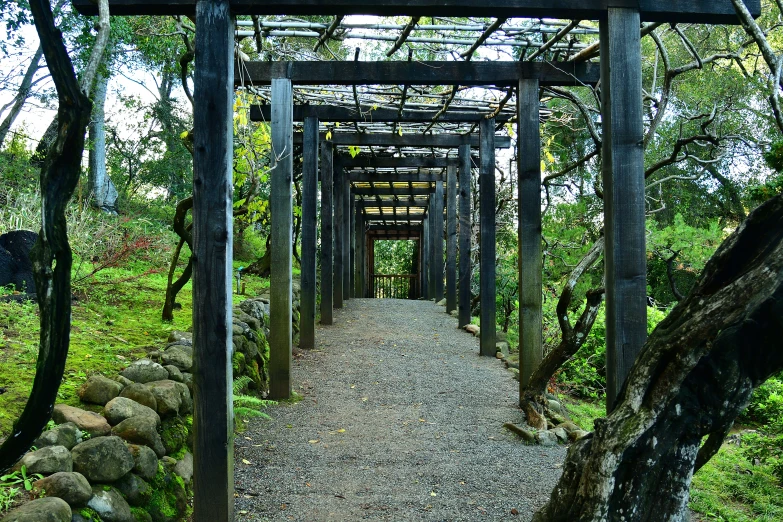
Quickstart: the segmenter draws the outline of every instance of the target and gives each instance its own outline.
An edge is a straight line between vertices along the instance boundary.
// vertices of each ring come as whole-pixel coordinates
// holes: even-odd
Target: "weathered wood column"
[[[446,210],[447,215],[446,236],[446,312],[449,313],[457,308],[456,258],[457,246],[456,227],[457,211],[456,206],[457,180],[456,165],[450,165],[447,169],[447,186],[446,195],[447,199]]]
[[[443,211],[444,203],[444,188],[442,180],[438,180],[435,187],[433,211],[433,238],[434,238],[433,259],[434,298],[437,303],[444,298],[444,217]]]
[[[322,324],[327,325],[333,324],[333,313],[332,309],[334,296],[333,289],[333,170],[333,145],[325,141],[320,143],[321,207],[321,303],[320,307]]]
[[[358,205],[354,204],[354,217],[355,221],[353,239],[355,247],[354,268],[354,297],[359,298],[364,298],[363,287],[363,277],[362,268],[364,264],[364,252],[363,248],[364,230],[363,210]]]
[[[350,274],[350,293],[351,297],[358,297],[356,290],[356,252],[357,246],[356,237],[357,223],[356,202],[356,198],[355,194],[350,194],[350,211],[349,215],[350,223],[350,243],[349,248],[350,260],[349,264]]]
[[[194,522],[228,522],[234,520],[234,482],[232,372],[232,257],[233,232],[232,195],[234,69],[234,20],[227,0],[202,1],[196,4],[196,54],[194,125],[200,130],[195,134],[193,192],[193,307],[194,377]]]
[[[428,206],[426,209],[427,215],[423,218],[422,225],[421,265],[421,297],[428,300],[430,295],[429,290],[430,254],[430,226],[429,228],[431,209],[431,205],[428,201]]]
[[[459,262],[458,303],[458,326],[462,327],[470,323],[471,319],[471,266],[470,261],[471,239],[471,176],[472,162],[470,145],[466,144],[459,147]]]
[[[348,172],[344,170],[341,187],[342,191],[342,198],[343,210],[341,227],[343,228],[342,239],[343,240],[342,251],[343,283],[343,301],[349,300],[351,292],[351,274],[350,251],[352,223],[350,181]]]
[[[435,253],[436,237],[436,221],[435,216],[436,210],[435,195],[434,193],[429,197],[428,214],[428,245],[427,256],[428,272],[427,276],[428,280],[428,284],[427,299],[437,299],[436,288],[436,275],[435,271],[436,267]]]
[[[306,117],[304,122],[302,200],[301,261],[300,331],[299,348],[314,349],[314,336],[316,309],[316,224],[317,220],[316,210],[319,140],[319,126],[318,119],[314,117]]]
[[[344,209],[343,198],[344,192],[342,189],[345,172],[339,162],[338,157],[334,157],[333,170],[334,214],[334,233],[333,296],[333,308],[343,308],[343,276],[344,272],[343,268],[344,228]]]
[[[602,158],[605,216],[606,342],[607,346],[607,407],[610,411],[630,369],[646,339],[646,271],[642,85],[641,72],[640,15],[638,10],[627,8],[608,8],[608,20],[600,22],[601,69],[603,138]]]
[[[542,235],[541,212],[540,130],[539,121],[539,80],[520,80],[518,92],[518,127],[517,132],[518,148],[518,231],[519,245],[518,260],[519,264],[520,384],[520,391],[526,386],[532,373],[541,363],[543,356],[542,329],[542,256],[541,249]]]
[[[269,395],[271,399],[284,399],[289,397],[291,392],[292,318],[292,208],[293,152],[293,104],[291,79],[272,79],[272,163],[270,200],[271,204],[271,246],[270,307],[270,390]]]
[[[494,357],[496,353],[496,273],[495,182],[494,118],[482,120],[480,124],[480,169],[479,173],[480,237],[480,355]]]

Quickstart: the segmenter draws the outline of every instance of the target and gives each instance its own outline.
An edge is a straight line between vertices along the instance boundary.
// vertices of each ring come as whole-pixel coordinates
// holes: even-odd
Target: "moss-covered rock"
[[[161,438],[167,455],[173,454],[179,451],[187,444],[189,432],[189,428],[183,417],[172,417],[163,421]]]
[[[232,367],[234,376],[242,375],[245,370],[246,366],[245,356],[244,353],[238,351],[233,354],[232,360]]]
[[[148,505],[144,507],[154,522],[175,522],[186,518],[189,510],[188,501],[188,492],[183,480],[174,474],[168,471],[160,464],[156,475],[150,484],[153,490],[153,495]]]

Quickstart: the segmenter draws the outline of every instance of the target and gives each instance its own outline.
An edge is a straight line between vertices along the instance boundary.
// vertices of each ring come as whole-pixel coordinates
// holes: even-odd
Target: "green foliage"
[[[20,470],[14,471],[6,475],[0,476],[0,488],[4,488],[18,485],[22,485],[26,491],[32,491],[32,482],[43,478],[43,475],[37,473],[28,475],[26,466],[22,464]]]
[[[10,509],[19,495],[20,491],[19,487],[6,487],[0,486],[0,513],[4,512]]]
[[[415,269],[418,265],[416,245],[416,241],[402,240],[379,240],[375,242],[375,273],[382,274],[405,274],[414,273]]]
[[[233,383],[233,398],[235,419],[241,420],[246,422],[248,418],[257,417],[268,419],[272,418],[267,414],[260,410],[272,406],[277,405],[277,401],[267,400],[249,395],[243,393],[251,382],[251,377],[244,375],[235,379]]]

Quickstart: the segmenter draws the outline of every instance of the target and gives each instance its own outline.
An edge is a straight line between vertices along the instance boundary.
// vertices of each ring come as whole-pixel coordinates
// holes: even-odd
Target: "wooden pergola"
[[[193,213],[194,390],[195,400],[194,521],[219,522],[233,520],[233,417],[231,393],[232,192],[233,106],[235,87],[254,88],[268,84],[269,106],[252,108],[251,117],[272,123],[272,135],[271,396],[289,397],[292,341],[291,310],[291,264],[294,121],[304,121],[301,137],[304,153],[302,256],[302,336],[311,343],[315,315],[316,197],[320,171],[321,213],[322,323],[332,323],[331,308],[350,296],[350,226],[395,237],[423,237],[424,263],[432,259],[425,291],[431,297],[442,296],[443,203],[447,211],[447,296],[455,306],[456,250],[460,251],[458,276],[460,325],[468,321],[469,281],[469,224],[471,147],[479,150],[482,355],[494,355],[495,203],[494,155],[499,138],[495,136],[497,123],[515,121],[517,128],[520,265],[520,320],[521,386],[541,359],[541,199],[539,86],[601,83],[603,140],[601,153],[604,185],[607,372],[609,409],[646,338],[646,269],[640,22],[738,23],[730,0],[393,0],[109,0],[112,15],[189,15],[196,20]],[[321,46],[350,23],[343,18],[351,14],[412,16],[393,39],[392,55],[410,38],[421,16],[497,16],[496,22],[476,29],[479,34],[460,62],[235,62],[236,15],[335,15],[332,23],[313,32]],[[516,109],[455,102],[456,87],[441,108],[405,105],[413,86],[500,86],[516,91]],[[337,96],[320,104],[294,105],[295,91],[309,85],[352,86],[354,98],[342,106]],[[538,22],[539,30],[554,28],[545,42],[516,41],[507,19],[531,17],[573,20],[560,26]],[[357,85],[402,85],[399,107],[363,107]],[[469,61],[478,47],[492,44],[533,50],[527,61]],[[599,20],[601,65],[586,61],[599,49],[566,44],[566,35],[589,30],[578,25],[580,20]],[[382,208],[391,200],[394,208],[425,208],[423,219],[394,220],[394,224],[366,217],[371,199]],[[401,154],[387,158],[364,153],[377,140],[378,146],[457,148],[457,154]],[[415,169],[405,181],[371,182],[347,172],[349,164],[377,173],[381,169]],[[324,140],[322,122],[350,122],[364,136],[358,141],[334,132],[331,140]],[[409,125],[403,135],[423,140],[415,143],[398,136],[371,137],[389,126]],[[361,158],[348,159],[334,152],[343,145],[362,146]],[[446,168],[446,177],[414,178],[420,168]],[[72,0],[81,13],[95,15],[98,7],[90,0]],[[564,54],[570,59],[557,62],[531,60],[551,52]],[[256,34],[272,34],[276,27],[256,23]],[[760,15],[760,0],[744,1],[754,15]],[[433,131],[449,128],[464,137],[441,136]],[[457,208],[461,235],[454,245]]]

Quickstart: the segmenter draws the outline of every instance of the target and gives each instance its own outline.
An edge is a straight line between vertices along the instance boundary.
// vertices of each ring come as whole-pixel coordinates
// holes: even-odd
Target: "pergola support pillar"
[[[350,182],[347,171],[343,169],[341,184],[343,209],[341,227],[343,228],[342,239],[342,260],[343,276],[342,280],[343,284],[343,300],[344,302],[350,299],[351,291],[351,257],[350,253],[351,247],[351,237],[352,223]]]
[[[611,411],[628,373],[646,339],[646,272],[642,81],[641,72],[640,15],[638,10],[629,8],[608,8],[608,20],[600,22],[601,83],[603,134],[602,160],[605,215],[605,264],[607,371],[607,410]]]
[[[457,171],[456,166],[449,166],[447,170],[447,187],[446,194],[447,198],[446,253],[446,312],[449,313],[457,309],[456,258],[457,247],[456,226],[456,218],[457,214],[456,203],[457,199],[456,195],[457,189]]]
[[[494,117],[480,121],[480,170],[479,174],[480,232],[480,347],[480,355],[494,357],[496,353],[496,279],[496,270],[495,263],[496,259],[495,190],[495,155],[494,142],[495,122]]]
[[[213,2],[199,1],[196,7],[196,50],[194,123],[200,131],[195,136],[193,190],[193,244],[194,408],[194,521],[228,522],[234,520],[234,481],[232,376],[232,263],[233,217],[232,209],[234,20],[227,0]]]
[[[430,219],[429,215],[431,207],[428,204],[427,211],[428,215],[422,220],[422,237],[421,260],[421,278],[422,298],[429,299],[430,259]]]
[[[343,268],[344,228],[344,209],[343,198],[344,192],[342,188],[344,180],[344,170],[338,161],[333,161],[333,168],[334,220],[334,231],[333,296],[333,308],[343,308],[343,276],[344,272]]]
[[[333,302],[334,298],[333,285],[334,270],[333,251],[333,145],[323,140],[320,144],[321,207],[321,323],[325,325],[333,325]]]
[[[291,391],[292,321],[292,224],[293,138],[293,108],[292,85],[290,79],[281,79],[272,80],[272,115],[271,126],[272,142],[271,203],[271,245],[270,306],[270,386],[269,395],[271,399],[286,399],[290,397]]]
[[[349,265],[350,271],[350,289],[351,297],[359,297],[356,288],[356,275],[357,263],[356,259],[357,245],[356,231],[358,227],[356,208],[356,196],[351,193],[350,202],[350,212],[349,216],[350,222],[350,261]]]
[[[316,309],[316,210],[318,162],[319,121],[314,117],[306,117],[304,125],[303,158],[302,200],[301,261],[300,333],[299,338],[299,347],[305,349],[312,349],[315,345],[314,337]]]
[[[435,182],[435,187],[433,211],[433,262],[434,298],[437,303],[444,298],[444,213],[444,190],[443,181],[439,180]]]
[[[471,239],[471,178],[472,160],[470,156],[471,149],[469,145],[463,145],[458,148],[459,160],[459,271],[458,296],[458,324],[460,328],[470,323],[471,319],[471,265],[470,261]]]

